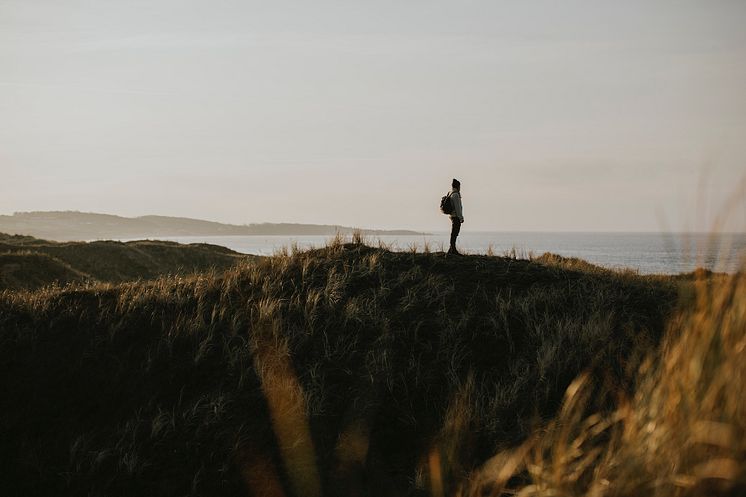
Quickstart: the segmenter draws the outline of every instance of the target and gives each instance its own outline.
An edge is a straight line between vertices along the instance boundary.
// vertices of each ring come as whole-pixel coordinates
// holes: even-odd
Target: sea
[[[716,234],[690,233],[611,233],[489,232],[462,232],[458,239],[458,248],[462,253],[473,254],[517,255],[522,258],[538,256],[548,252],[568,257],[576,257],[600,266],[612,269],[627,269],[643,274],[675,274],[692,271],[699,266],[715,271],[733,273],[739,270],[746,255],[746,233]],[[158,238],[183,243],[206,243],[224,246],[241,253],[260,255],[271,255],[286,248],[296,246],[301,249],[323,247],[333,238],[328,236],[275,236],[253,235],[249,236],[183,236]],[[375,246],[382,244],[393,250],[404,251],[415,249],[421,251],[428,247],[432,251],[441,251],[448,248],[449,235],[446,231],[423,235],[391,236],[369,236],[365,238],[367,244]]]

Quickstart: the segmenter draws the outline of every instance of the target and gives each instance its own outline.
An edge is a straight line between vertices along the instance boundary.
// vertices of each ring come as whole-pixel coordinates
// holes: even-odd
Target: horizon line
[[[327,226],[366,231],[410,231],[418,233],[411,236],[427,236],[437,233],[449,233],[448,229],[440,229],[389,227],[365,227],[335,223],[313,223],[294,221],[267,221],[236,224],[232,222],[221,221],[177,215],[147,214],[136,216],[129,216],[104,212],[73,210],[30,210],[26,211],[14,211],[10,214],[0,214],[0,216],[12,217],[21,214],[48,213],[74,213],[112,216],[127,219],[135,219],[147,217],[159,217],[190,220],[235,226],[247,226],[267,224],[284,225]],[[746,235],[746,230],[739,231],[663,230],[650,230],[604,229],[600,230],[590,229],[561,229],[556,228],[542,229],[502,229],[492,228],[486,229],[481,227],[472,231],[465,226],[461,233],[484,234],[492,233],[551,234],[659,234],[684,235]],[[215,236],[261,236],[259,235],[211,235]]]

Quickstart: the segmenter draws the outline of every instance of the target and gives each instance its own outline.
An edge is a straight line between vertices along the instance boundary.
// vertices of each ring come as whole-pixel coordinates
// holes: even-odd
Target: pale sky
[[[638,1],[328,1],[0,0],[0,214],[31,210],[76,210],[133,216],[149,214],[184,216],[232,223],[291,222],[346,225],[372,228],[449,229],[448,221],[436,208],[454,176],[462,181],[466,230],[627,231],[710,229],[713,214],[746,174],[746,1]],[[746,202],[739,202],[728,227],[739,231],[746,227]]]

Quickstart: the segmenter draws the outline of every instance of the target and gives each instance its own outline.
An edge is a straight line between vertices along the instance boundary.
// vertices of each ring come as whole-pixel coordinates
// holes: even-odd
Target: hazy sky
[[[133,216],[147,214],[177,215],[229,222],[301,222],[399,228],[448,229],[448,221],[436,208],[454,176],[462,180],[466,230],[644,230],[675,229],[705,229],[727,193],[734,190],[746,171],[746,1],[672,1],[326,1],[0,0],[0,214],[31,210],[81,210]],[[746,202],[736,206],[731,228],[746,227]]]

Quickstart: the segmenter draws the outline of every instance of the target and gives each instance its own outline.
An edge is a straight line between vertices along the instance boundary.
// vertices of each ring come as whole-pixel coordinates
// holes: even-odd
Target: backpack
[[[454,210],[454,206],[451,197],[451,191],[449,193],[442,197],[440,204],[440,209],[442,213],[448,215],[452,214]]]

